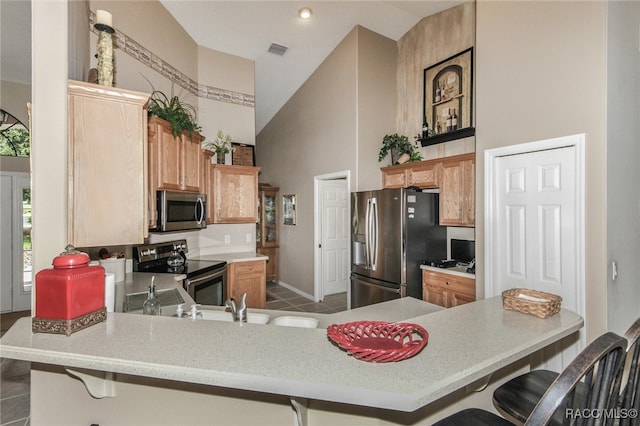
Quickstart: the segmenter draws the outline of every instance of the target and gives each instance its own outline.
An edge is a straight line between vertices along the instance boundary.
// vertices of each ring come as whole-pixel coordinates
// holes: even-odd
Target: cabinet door
[[[70,81],[68,87],[69,129],[69,155],[68,238],[68,242],[80,247],[110,245],[135,244],[142,243],[147,233],[146,154],[147,120],[146,105],[149,95],[115,88],[104,89],[100,86],[87,83]]]
[[[468,303],[475,301],[475,297],[469,296],[469,295],[452,292],[449,296],[448,303],[449,301],[449,307],[453,307]]]
[[[462,169],[460,161],[445,161],[442,165],[442,175],[440,183],[440,225],[461,225],[463,221],[462,208]]]
[[[447,294],[446,290],[438,286],[434,286],[423,284],[423,300],[429,303],[435,304],[440,306],[447,307]]]
[[[469,226],[475,226],[475,160],[466,160],[461,162],[462,174],[462,194],[463,216],[463,224]]]
[[[181,144],[182,154],[181,171],[182,179],[180,189],[185,191],[203,193],[204,191],[202,179],[203,175],[202,173],[203,157],[201,146],[202,137],[197,134],[182,133],[181,138]]]
[[[416,163],[416,165],[406,169],[406,178],[407,186],[416,186],[422,188],[437,187],[437,175],[436,171],[437,167],[437,163],[427,162]]]
[[[207,150],[203,150],[202,153],[202,192],[206,195],[207,199],[206,220],[208,225],[214,223],[213,206],[214,195],[213,174],[213,170],[210,166],[213,152]]]
[[[157,174],[154,179],[156,186],[155,190],[181,190],[181,157],[180,144],[177,139],[173,136],[170,125],[163,120],[152,118],[150,121],[150,142],[151,148],[157,167],[155,171]]]
[[[255,167],[222,165],[210,165],[213,169],[213,182],[214,190],[212,207],[214,216],[214,223],[256,223],[258,219],[258,174],[259,168]]]
[[[278,206],[277,191],[269,190],[263,190],[261,193],[261,216],[262,229],[261,234],[262,238],[261,242],[261,246],[266,247],[276,247],[278,244],[278,225],[277,212]]]
[[[257,253],[270,257],[266,262],[266,281],[278,281],[278,247],[262,247],[257,249]]]
[[[407,186],[406,178],[406,174],[404,169],[399,169],[395,170],[385,170],[382,172],[383,184],[383,188],[403,188]]]
[[[264,308],[266,304],[266,294],[265,261],[250,261],[246,262],[235,262],[230,264],[229,271],[229,285],[228,296],[239,300],[244,292],[247,294],[246,303],[248,308]]]

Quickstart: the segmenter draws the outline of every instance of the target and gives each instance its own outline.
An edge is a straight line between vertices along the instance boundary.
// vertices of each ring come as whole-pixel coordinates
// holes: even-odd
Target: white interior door
[[[550,149],[528,150],[524,152],[496,156],[491,164],[493,178],[491,207],[489,217],[491,231],[488,235],[488,246],[492,248],[486,252],[488,270],[486,296],[500,295],[502,291],[512,288],[528,288],[556,294],[562,296],[562,306],[584,316],[584,282],[581,271],[582,212],[576,147],[570,138],[564,142],[560,139],[554,141],[560,146]],[[553,355],[546,354],[545,367],[558,370],[576,356],[582,345],[565,343],[561,348],[555,348]]]
[[[348,215],[348,193],[346,179],[321,181],[320,188],[322,198],[321,213],[321,236],[322,282],[323,296],[339,293],[346,292],[348,284],[349,258],[348,246],[349,238]]]
[[[11,176],[2,175],[0,178],[0,194],[1,198],[0,203],[0,312],[11,312],[13,304],[12,302],[13,256],[13,217],[13,189],[13,180]]]
[[[24,259],[29,258],[24,256],[25,247],[30,250],[30,239],[24,240],[23,213],[23,193],[30,189],[30,181],[26,173],[7,173],[0,174],[0,195],[1,199],[0,206],[0,312],[7,312],[29,310],[31,306],[31,283],[32,275],[30,264],[25,265]]]

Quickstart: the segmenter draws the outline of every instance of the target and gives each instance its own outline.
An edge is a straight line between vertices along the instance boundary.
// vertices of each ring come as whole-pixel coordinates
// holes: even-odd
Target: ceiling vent
[[[282,56],[287,51],[288,47],[276,43],[272,43],[269,48],[268,51],[271,53],[276,54]]]

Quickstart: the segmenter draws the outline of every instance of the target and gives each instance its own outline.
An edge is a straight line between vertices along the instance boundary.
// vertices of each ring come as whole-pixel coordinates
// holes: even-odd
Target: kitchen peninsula
[[[547,319],[502,309],[501,298],[485,299],[448,310],[410,297],[334,314],[309,314],[319,319],[318,329],[309,329],[205,320],[197,320],[110,313],[106,321],[70,336],[32,334],[30,318],[19,320],[1,340],[0,357],[32,361],[32,424],[256,424],[350,424],[371,421],[371,417],[397,419],[408,414],[417,423],[424,407],[483,378],[580,329],[584,323],[581,317],[567,309]],[[327,340],[325,326],[354,320],[408,321],[423,326],[429,333],[428,345],[414,357],[397,363],[373,364],[356,360]],[[105,398],[91,398],[80,381],[68,376],[88,373],[92,390]],[[283,311],[259,311],[274,315],[292,315]],[[293,416],[291,405],[297,409]]]

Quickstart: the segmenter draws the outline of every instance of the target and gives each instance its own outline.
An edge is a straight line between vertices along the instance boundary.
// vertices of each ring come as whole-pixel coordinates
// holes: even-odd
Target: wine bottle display
[[[456,113],[456,109],[454,108],[452,116],[451,125],[452,130],[456,130],[457,128],[457,123],[458,117]]]

